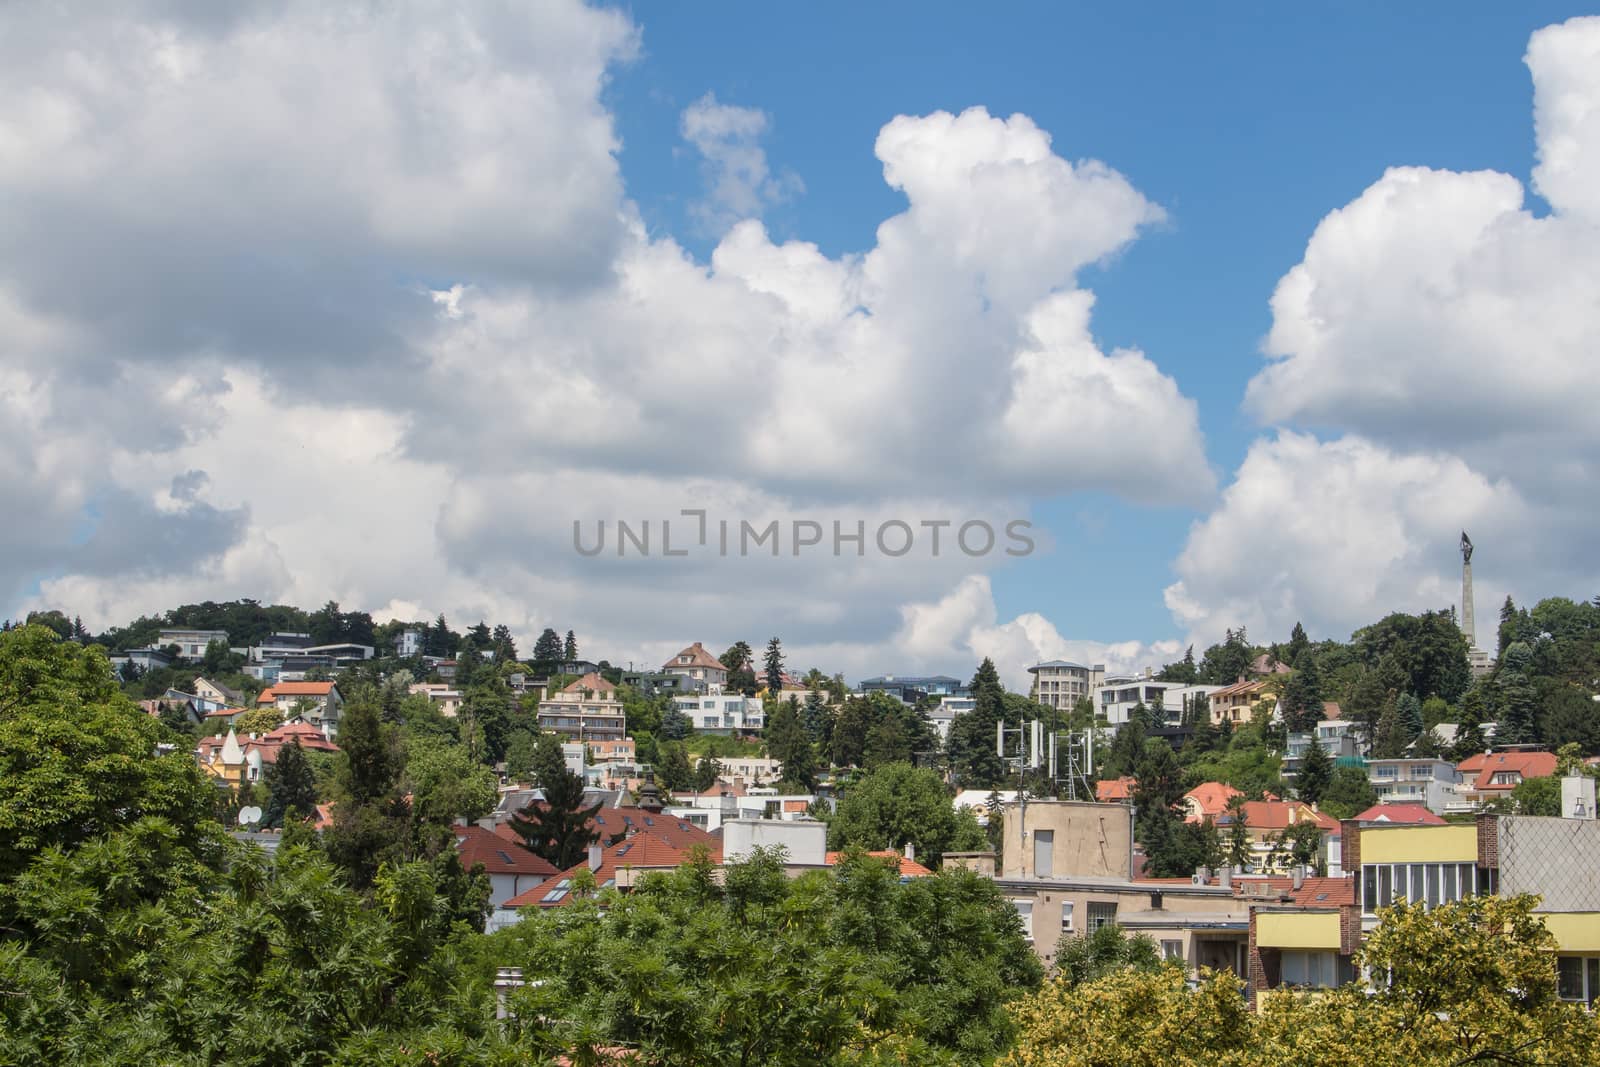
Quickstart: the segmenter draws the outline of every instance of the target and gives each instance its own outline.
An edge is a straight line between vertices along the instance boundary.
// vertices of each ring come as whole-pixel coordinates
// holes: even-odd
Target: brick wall
[[[1354,905],[1341,905],[1339,909],[1340,919],[1340,945],[1339,952],[1341,956],[1348,957],[1360,948],[1362,937],[1362,910],[1360,904]]]
[[[1354,872],[1359,882],[1361,859],[1360,839],[1361,825],[1357,820],[1342,820],[1341,825],[1341,867],[1346,872]]]
[[[1478,857],[1477,864],[1480,868],[1498,868],[1500,864],[1499,851],[1498,816],[1491,814],[1479,814],[1476,821]]]

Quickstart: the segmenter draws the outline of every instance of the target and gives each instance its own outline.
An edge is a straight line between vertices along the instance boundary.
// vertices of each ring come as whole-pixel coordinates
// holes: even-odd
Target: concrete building
[[[453,686],[445,683],[413,683],[407,691],[413,695],[424,695],[437,707],[442,715],[449,718],[454,718],[458,716],[463,700],[463,693]]]
[[[1096,715],[1112,726],[1119,726],[1129,721],[1135,708],[1142,705],[1148,710],[1162,712],[1163,720],[1167,718],[1165,694],[1168,688],[1177,688],[1177,683],[1156,680],[1148,670],[1144,674],[1107,676],[1093,688],[1091,697]]]
[[[1036,664],[1027,669],[1032,676],[1029,694],[1031,700],[1059,710],[1070,711],[1080,700],[1091,699],[1095,689],[1104,679],[1105,668],[1103,664],[1087,665],[1065,660],[1052,660]]]
[[[1259,680],[1240,680],[1233,684],[1222,687],[1209,694],[1208,702],[1213,725],[1219,726],[1225,723],[1234,726],[1249,723],[1257,703],[1269,697],[1266,682]]]
[[[229,634],[223,630],[209,630],[176,628],[160,630],[156,645],[163,648],[173,645],[178,646],[177,656],[184,659],[198,659],[204,656],[210,643],[214,641],[220,641],[225,645],[229,645]]]
[[[735,819],[722,823],[722,851],[725,862],[746,858],[757,848],[781,848],[785,854],[785,867],[828,867],[826,843],[827,823],[812,820],[790,821],[762,819]]]
[[[1380,759],[1368,761],[1368,779],[1377,792],[1381,803],[1420,803],[1435,814],[1443,815],[1456,800],[1462,775],[1449,760],[1418,758],[1404,759]]]
[[[400,632],[396,640],[396,655],[401,658],[411,658],[421,655],[424,647],[422,630],[415,628],[409,628]]]

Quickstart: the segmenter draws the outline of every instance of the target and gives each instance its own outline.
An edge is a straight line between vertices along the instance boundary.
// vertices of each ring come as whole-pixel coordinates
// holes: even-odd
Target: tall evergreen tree
[[[831,732],[831,714],[827,704],[819,692],[813,690],[806,695],[801,714],[801,721],[812,742],[826,750]]]
[[[688,760],[686,750],[681,742],[662,743],[659,748],[659,759],[655,768],[655,774],[662,788],[670,791],[687,789],[691,785],[693,772]]]
[[[574,631],[569,629],[566,634],[562,651],[563,661],[570,662],[576,661],[579,657],[579,650]]]
[[[1415,741],[1422,732],[1424,727],[1421,701],[1413,694],[1408,692],[1400,695],[1397,699],[1396,706],[1397,718],[1405,744]]]
[[[1294,672],[1286,683],[1282,699],[1282,712],[1287,730],[1291,733],[1302,733],[1316,728],[1316,724],[1321,721],[1323,708],[1320,678],[1314,657],[1309,649],[1305,647],[1293,661]]]
[[[491,636],[491,646],[494,650],[496,663],[505,663],[517,661],[517,652],[515,642],[508,626],[500,624],[494,627]]]
[[[1224,852],[1227,865],[1243,871],[1250,867],[1253,856],[1252,844],[1244,806],[1246,799],[1242,794],[1230,798],[1226,806],[1229,829]]]
[[[378,702],[362,700],[347,703],[341,716],[336,784],[339,792],[333,811],[333,824],[323,837],[329,857],[344,870],[352,888],[369,889],[382,863],[403,861],[411,856],[413,842],[409,824],[409,810],[399,787],[404,769],[404,749],[396,730],[382,724]]]
[[[812,740],[802,723],[797,700],[780,702],[767,722],[766,733],[769,754],[781,763],[783,780],[801,783],[808,791],[814,791],[817,785],[816,758]]]
[[[585,807],[583,780],[563,768],[552,782],[540,783],[545,802],[532,804],[513,815],[511,825],[529,849],[563,871],[573,867],[584,859],[589,845],[599,840],[599,833],[590,826],[590,820],[599,812],[601,801]]]
[[[548,732],[541,732],[536,736],[530,759],[530,767],[534,780],[540,787],[559,782],[562,776],[570,773],[567,767],[561,741],[558,735]]]
[[[1331,780],[1334,763],[1314,731],[1310,743],[1302,757],[1299,769],[1295,777],[1295,784],[1298,798],[1311,804],[1320,802]]]
[[[1294,625],[1286,650],[1286,659],[1291,665],[1298,666],[1297,662],[1302,653],[1306,652],[1310,646],[1309,639],[1301,623],[1297,621]]]
[[[1379,759],[1391,759],[1400,757],[1407,742],[1398,718],[1397,699],[1392,692],[1385,701],[1373,731],[1372,756]]]
[[[1527,672],[1532,659],[1530,647],[1522,641],[1513,641],[1507,648],[1500,665],[1496,680],[1497,699],[1501,710],[1494,740],[1497,745],[1529,743],[1536,740],[1535,719],[1537,708],[1537,692],[1530,681]]]
[[[1461,705],[1451,755],[1457,762],[1485,752],[1486,744],[1482,727],[1483,717],[1483,699],[1479,689],[1475,687],[1464,696]]]
[[[553,665],[558,663],[562,657],[563,646],[561,638],[555,629],[547,627],[541,633],[535,644],[532,655],[535,663],[543,665]]]
[[[775,698],[781,695],[783,678],[784,660],[780,638],[774,636],[768,641],[764,658],[764,679],[768,693]]]
[[[280,747],[276,759],[269,767],[265,776],[270,795],[262,823],[265,828],[280,828],[288,819],[308,817],[314,813],[316,804],[315,774],[297,738],[291,738],[290,742]]]

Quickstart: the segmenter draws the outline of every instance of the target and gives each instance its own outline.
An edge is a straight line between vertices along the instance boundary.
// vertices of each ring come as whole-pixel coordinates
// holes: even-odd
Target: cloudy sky
[[[1448,606],[1458,600],[1458,531],[1473,533],[1480,617],[1503,599],[1600,593],[1595,531],[1600,473],[1600,20],[1569,4],[1461,5],[1447,25],[1405,13],[1232,15],[1175,3],[1159,14],[1030,9],[809,7],[774,14],[726,3],[623,8],[570,2],[217,5],[174,1],[122,5],[91,20],[38,4],[0,8],[0,615],[55,606],[100,627],[185,601],[243,596],[311,606],[329,599],[389,616],[575,629],[587,654],[654,662],[686,643],[784,638],[795,666],[864,673],[969,670],[991,654],[1014,683],[1038,657],[1157,665],[1235,625],[1272,640],[1300,619],[1315,636],[1341,636],[1388,611]],[[653,528],[649,554],[618,546],[616,520]],[[741,552],[740,522],[780,536]],[[1028,521],[1026,556],[1004,531]]]

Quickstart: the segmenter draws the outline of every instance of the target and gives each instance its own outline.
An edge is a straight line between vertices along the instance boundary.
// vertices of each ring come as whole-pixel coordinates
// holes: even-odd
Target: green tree
[[[807,792],[813,792],[817,784],[816,761],[812,740],[800,720],[797,701],[792,698],[778,704],[767,723],[766,731],[769,754],[783,766],[783,779],[803,785]]]
[[[767,690],[775,699],[781,695],[784,669],[784,658],[780,639],[774,635],[767,644],[764,659],[764,682]]]
[[[723,769],[719,761],[711,757],[702,757],[695,764],[691,777],[691,787],[695,792],[706,793],[715,789]]]
[[[662,787],[669,791],[677,791],[689,789],[693,779],[693,772],[688,760],[686,750],[681,742],[670,742],[659,745],[659,760],[655,767],[655,774]]]
[[[1162,959],[1156,942],[1147,934],[1131,934],[1115,923],[1109,923],[1089,933],[1063,939],[1058,943],[1056,957],[1056,973],[1061,981],[1070,986],[1097,981],[1111,974],[1126,970],[1149,972],[1160,970]]]
[[[1296,793],[1301,800],[1311,803],[1319,803],[1328,790],[1333,771],[1333,762],[1314,731],[1310,743],[1304,753],[1295,779]]]
[[[1288,733],[1300,733],[1314,731],[1323,714],[1323,703],[1320,677],[1314,656],[1308,648],[1302,650],[1293,665],[1295,670],[1286,684],[1281,702],[1283,715]]]
[[[964,788],[991,788],[1001,785],[1007,778],[1007,767],[996,751],[997,726],[1005,713],[1005,692],[992,659],[984,658],[968,687],[975,704],[974,709],[956,717],[951,725],[947,750],[948,761],[959,784]]]
[[[74,644],[43,626],[25,625],[0,634],[0,880],[14,874],[45,848],[66,848],[153,816],[178,828],[182,847],[198,849],[214,795],[187,751],[156,755],[164,730],[118,690],[103,650]]]
[[[289,742],[279,747],[276,758],[266,771],[265,777],[270,796],[262,821],[264,828],[280,828],[289,819],[309,817],[315,813],[316,801],[316,786],[314,772],[297,737],[291,737]]]
[[[857,779],[846,790],[829,825],[829,847],[837,850],[856,847],[868,850],[894,849],[901,852],[907,843],[914,845],[918,859],[935,866],[946,851],[979,851],[987,844],[976,822],[959,818],[937,772],[900,763],[886,765]]]
[[[1246,799],[1241,795],[1235,795],[1228,800],[1226,808],[1229,827],[1227,842],[1225,848],[1225,860],[1230,867],[1243,871],[1250,867],[1253,856],[1253,848],[1244,806]]]
[[[1320,809],[1338,820],[1351,818],[1378,803],[1379,798],[1364,769],[1351,766],[1337,766],[1332,770],[1328,785],[1320,800]]]
[[[515,729],[508,739],[505,761],[505,771],[508,781],[519,782],[530,780],[534,765],[534,756],[537,746],[535,734],[527,729]]]
[[[529,849],[563,871],[575,866],[585,858],[589,846],[600,838],[591,821],[602,805],[598,801],[591,805],[584,805],[584,786],[581,778],[564,770],[551,782],[540,782],[545,801],[531,805],[513,814],[510,824]]]
[[[474,821],[493,811],[498,798],[498,780],[489,768],[473,760],[463,747],[432,739],[412,738],[406,742],[405,781],[412,798],[411,805],[414,818],[448,826],[458,817]]]
[[[552,628],[547,627],[542,631],[533,648],[533,660],[539,669],[549,669],[559,663],[562,657],[563,645],[560,635]]]
[[[1421,734],[1423,727],[1422,705],[1416,696],[1410,693],[1401,693],[1396,702],[1396,713],[1401,736],[1407,744],[1413,741]]]
[[[573,662],[579,659],[579,651],[574,632],[569,629],[566,634],[562,649],[562,657],[565,662]]]
[[[340,724],[340,747],[332,825],[323,835],[329,857],[345,872],[352,888],[370,890],[382,864],[402,862],[413,854],[409,811],[401,787],[404,764],[404,744],[395,728],[382,724],[377,703],[372,701],[353,701],[344,706]]]

